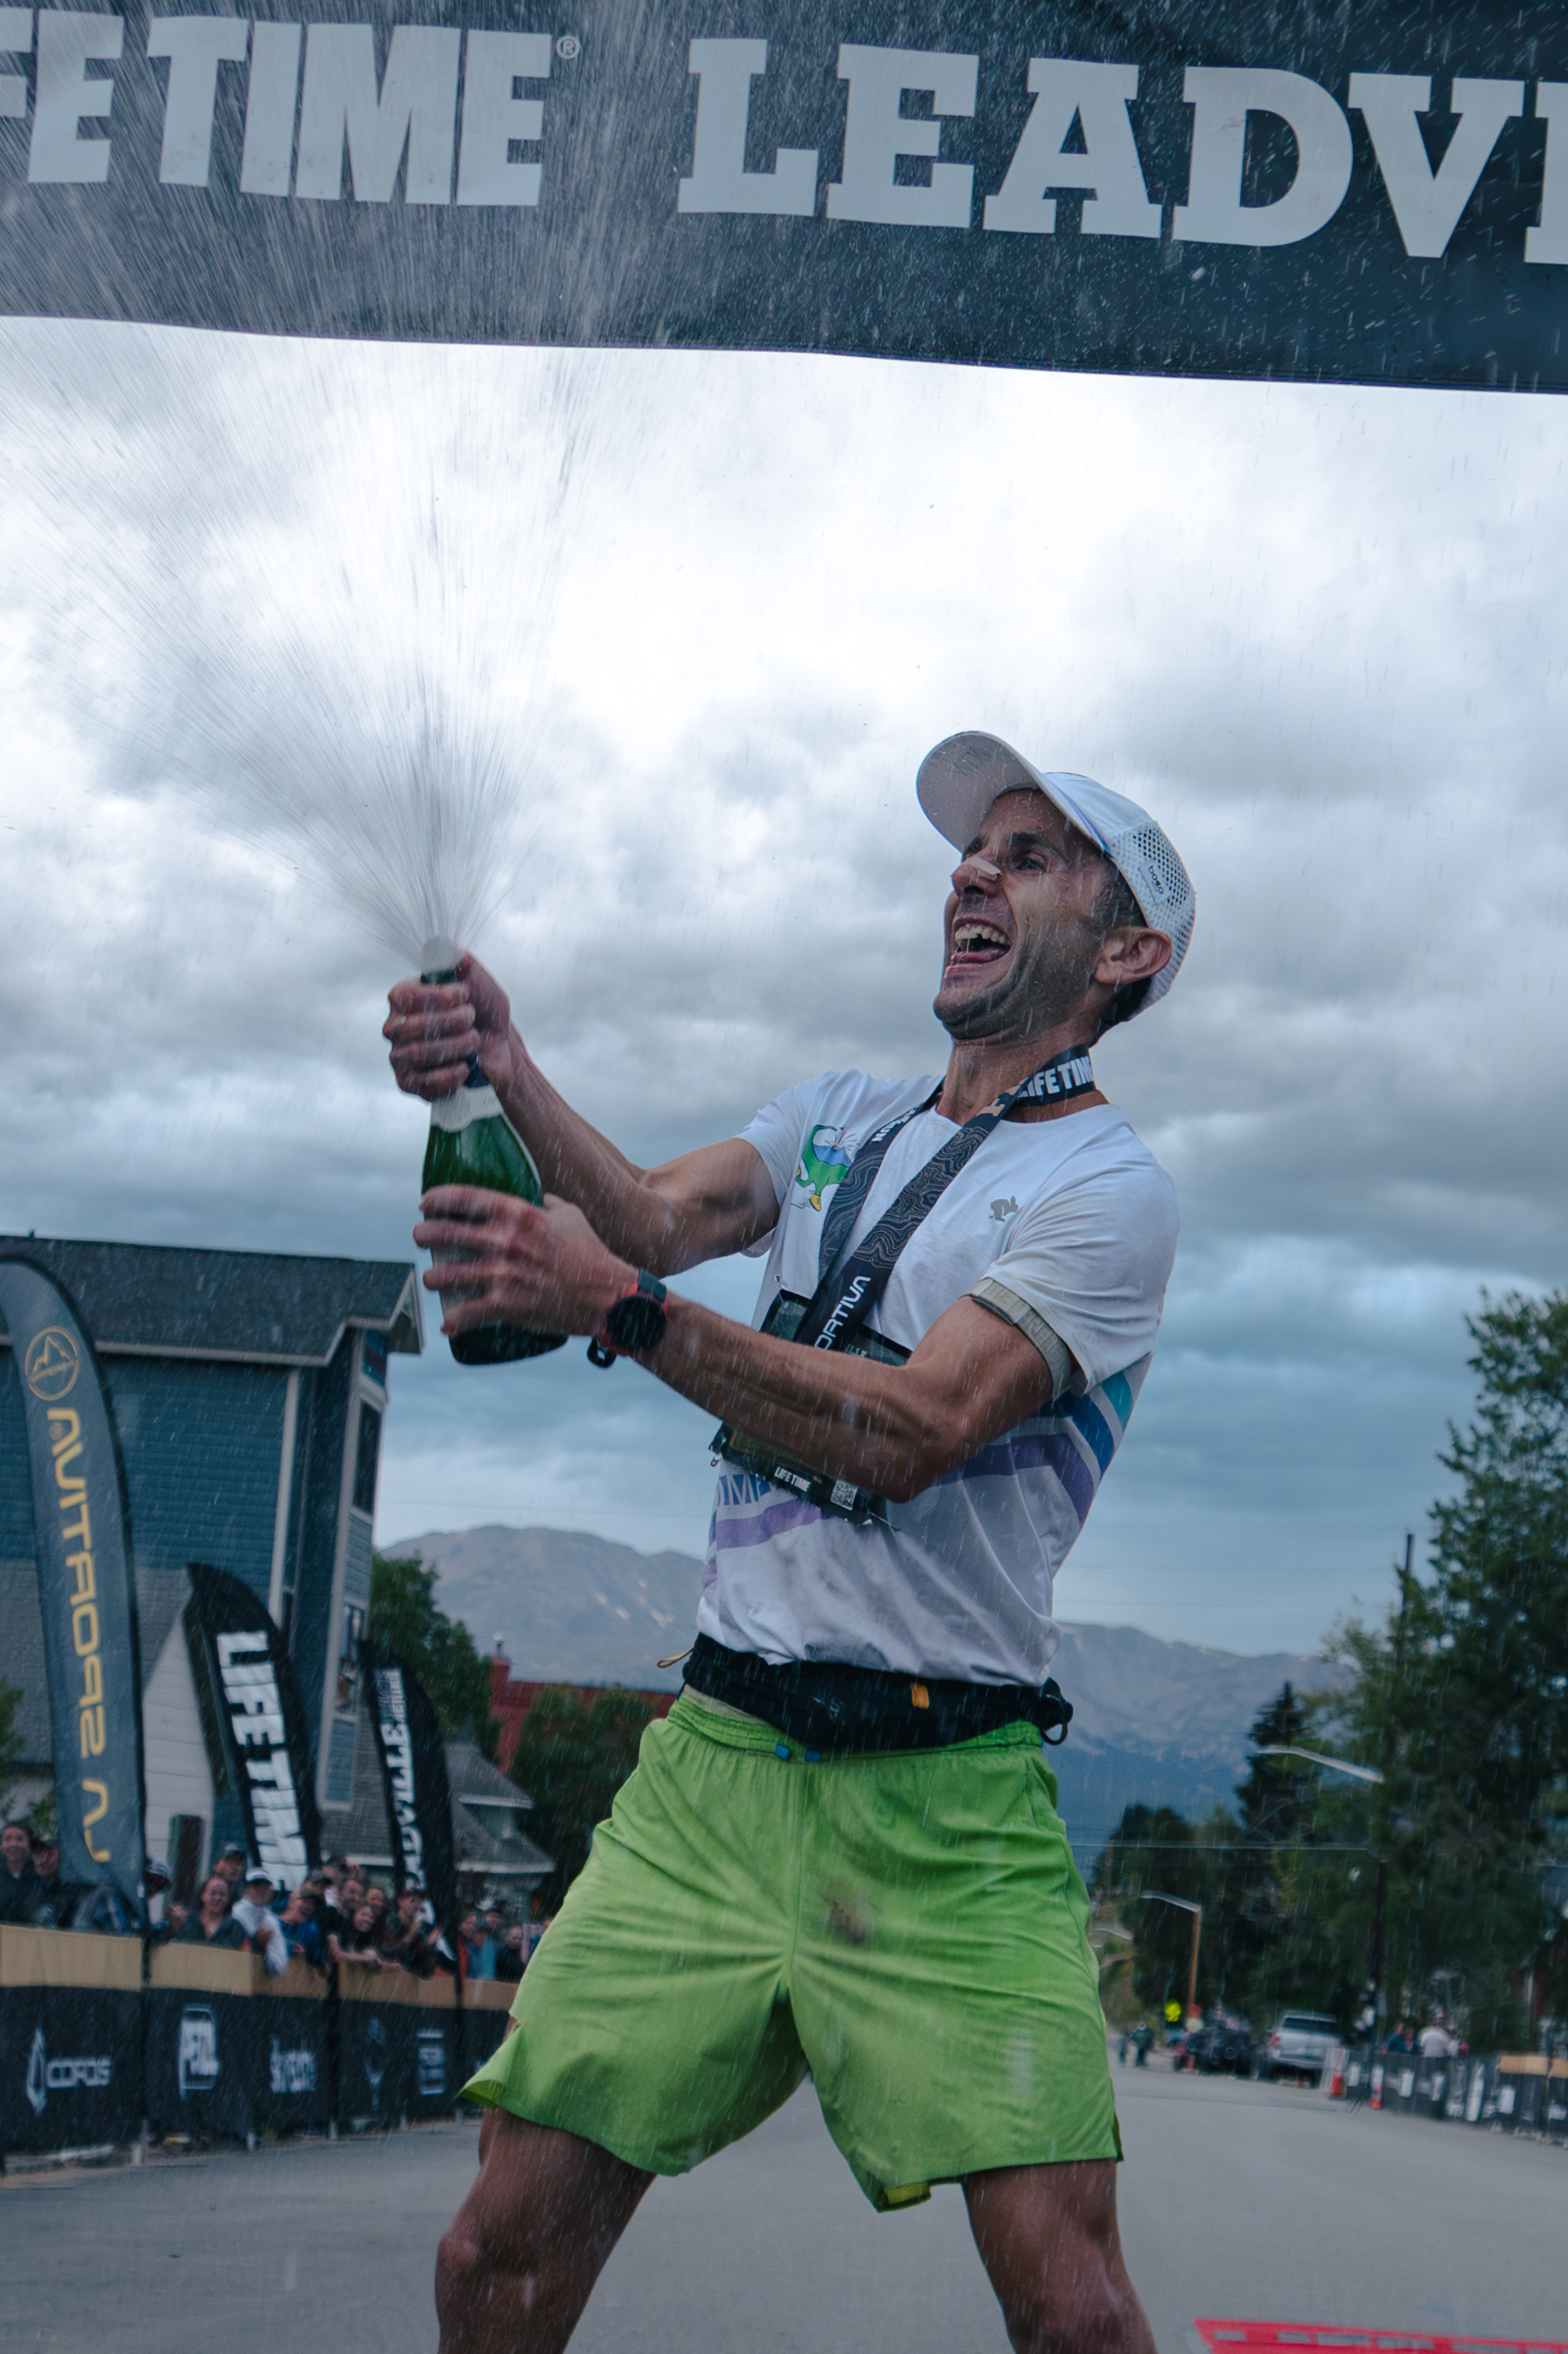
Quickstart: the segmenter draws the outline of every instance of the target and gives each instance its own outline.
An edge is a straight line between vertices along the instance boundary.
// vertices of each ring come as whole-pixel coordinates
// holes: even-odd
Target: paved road
[[[1568,2338],[1568,2154],[1509,2137],[1340,2108],[1304,2091],[1175,2076],[1164,2068],[1118,2073],[1128,2158],[1120,2189],[1128,2257],[1164,2354],[1192,2354],[1186,2324],[1198,2313],[1260,2316],[1503,2337]],[[0,2192],[0,2335],[8,2354],[215,2354],[303,2343],[323,2354],[427,2354],[434,2342],[429,2276],[436,2238],[471,2176],[477,2127],[468,2122],[383,2139],[156,2163],[141,2169],[9,2181]],[[656,2185],[609,2264],[575,2344],[586,2354],[1006,2354],[1000,2317],[971,2248],[959,2193],[941,2190],[928,2206],[884,2219],[871,2212],[824,2135],[810,2088],[759,2133],[684,2180]]]

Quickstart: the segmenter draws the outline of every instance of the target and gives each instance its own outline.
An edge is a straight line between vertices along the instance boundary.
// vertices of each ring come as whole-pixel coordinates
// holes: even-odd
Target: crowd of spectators
[[[507,1917],[497,1905],[474,1905],[463,1913],[456,1942],[448,1940],[423,1890],[407,1884],[395,1899],[344,1856],[338,1856],[290,1891],[279,1891],[262,1866],[248,1864],[244,1849],[231,1843],[220,1852],[190,1906],[173,1899],[168,1867],[157,1857],[146,1861],[147,1934],[152,1943],[202,1944],[261,1955],[270,1976],[281,1976],[295,1957],[320,1970],[445,1975],[516,1982],[546,1924]],[[73,1887],[60,1879],[58,1847],[52,1837],[13,1820],[0,1831],[0,1925],[132,1930],[141,1925],[124,1917],[112,1891]]]

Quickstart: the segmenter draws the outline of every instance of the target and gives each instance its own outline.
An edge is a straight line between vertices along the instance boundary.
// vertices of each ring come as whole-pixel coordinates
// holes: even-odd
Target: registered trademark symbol
[[[579,38],[573,34],[568,33],[557,37],[555,46],[556,55],[566,61],[575,60],[580,54],[581,45]]]

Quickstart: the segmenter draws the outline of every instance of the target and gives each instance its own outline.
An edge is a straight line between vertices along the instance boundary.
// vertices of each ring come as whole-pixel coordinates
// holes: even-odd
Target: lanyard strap
[[[906,1123],[934,1105],[941,1090],[876,1131],[860,1150],[838,1188],[824,1221],[819,1257],[820,1280],[793,1338],[800,1344],[831,1350],[842,1346],[865,1320],[885,1289],[898,1257],[943,1193],[1015,1104],[1033,1101],[1066,1102],[1096,1090],[1088,1049],[1080,1047],[1056,1057],[986,1107],[940,1146],[837,1272],[834,1267],[894,1138]]]

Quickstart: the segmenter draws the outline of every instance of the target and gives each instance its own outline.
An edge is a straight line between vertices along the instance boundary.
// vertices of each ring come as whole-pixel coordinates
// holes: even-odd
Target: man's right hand
[[[470,1057],[476,1055],[492,1084],[503,1082],[512,1074],[514,1048],[508,996],[478,960],[465,955],[459,964],[456,982],[434,985],[413,979],[397,983],[389,993],[389,1015],[382,1033],[390,1044],[390,1061],[399,1088],[429,1101],[449,1095],[463,1085]]]

